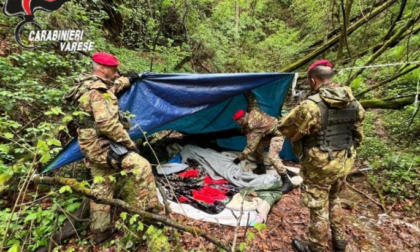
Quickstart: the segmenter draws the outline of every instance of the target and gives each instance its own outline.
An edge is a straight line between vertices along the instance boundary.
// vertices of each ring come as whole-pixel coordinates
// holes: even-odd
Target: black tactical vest
[[[302,140],[304,151],[313,147],[318,147],[323,151],[329,153],[330,160],[334,159],[332,151],[348,150],[348,156],[351,157],[351,147],[354,146],[354,140],[353,131],[355,127],[354,125],[357,119],[359,107],[355,99],[347,107],[341,108],[332,108],[321,98],[319,94],[316,94],[308,97],[308,99],[316,103],[320,110],[321,116],[321,131],[309,136],[304,137]]]

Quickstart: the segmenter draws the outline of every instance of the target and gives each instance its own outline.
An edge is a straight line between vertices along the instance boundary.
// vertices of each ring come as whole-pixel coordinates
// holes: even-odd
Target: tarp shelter
[[[239,109],[246,109],[247,102],[243,94],[251,90],[255,93],[261,109],[271,116],[278,117],[287,93],[293,82],[294,74],[290,73],[257,73],[235,74],[165,74],[143,73],[140,79],[128,90],[119,96],[119,103],[122,110],[128,111],[136,116],[132,120],[132,127],[129,133],[131,138],[135,140],[142,138],[144,132],[151,134],[163,130],[168,129],[190,133],[206,133],[226,130],[239,127],[232,119],[232,115]],[[43,172],[47,172],[79,160],[84,159],[78,143],[74,138],[48,165]],[[242,151],[247,141],[244,136],[239,136],[217,141],[219,146],[229,149]],[[287,160],[295,160],[290,142],[286,141],[280,156]]]

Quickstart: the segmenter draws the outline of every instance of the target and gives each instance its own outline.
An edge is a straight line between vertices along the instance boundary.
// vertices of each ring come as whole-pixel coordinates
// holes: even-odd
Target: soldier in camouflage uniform
[[[105,198],[113,198],[115,185],[115,179],[109,176],[116,175],[121,169],[133,174],[128,178],[135,181],[125,183],[133,187],[129,190],[122,190],[125,198],[130,198],[139,209],[156,207],[158,202],[155,182],[150,163],[138,154],[138,150],[135,144],[130,138],[127,131],[130,127],[129,120],[120,112],[116,94],[127,88],[138,78],[138,74],[132,73],[127,77],[119,77],[117,70],[118,60],[112,55],[104,53],[95,53],[93,57],[94,74],[84,75],[76,83],[77,85],[69,90],[66,99],[74,105],[77,105],[79,110],[85,112],[86,116],[78,120],[78,139],[87,167],[91,169],[92,177],[103,177],[106,181],[95,180],[90,188],[93,195]],[[110,206],[96,203],[91,201],[90,209],[91,213],[91,229],[96,243],[100,243],[112,237],[114,230],[111,225]],[[110,148],[110,144],[119,144],[127,153],[119,156]]]
[[[326,60],[321,60],[311,65],[308,71],[308,78],[312,92],[310,96],[280,121],[279,129],[282,134],[292,140],[295,149],[300,149],[302,167],[301,174],[304,180],[302,188],[302,201],[310,210],[310,217],[308,243],[293,239],[292,246],[294,251],[305,252],[322,252],[328,247],[329,224],[331,228],[334,248],[336,252],[344,252],[347,244],[345,237],[343,218],[339,195],[344,188],[344,179],[352,168],[356,155],[355,147],[359,146],[363,138],[362,123],[364,119],[364,110],[354,97],[350,89],[332,82],[333,71],[332,64]]]
[[[282,148],[284,140],[281,134],[277,129],[278,120],[275,118],[268,115],[259,108],[255,95],[250,90],[246,95],[248,102],[248,111],[240,110],[236,112],[233,118],[241,127],[242,131],[246,136],[247,140],[247,144],[244,150],[233,162],[238,165],[240,161],[247,159],[250,154],[255,152],[257,167],[254,171],[257,174],[265,174],[266,172],[264,164],[264,151],[266,147],[270,146],[268,157],[271,163],[280,175],[283,183],[282,190],[283,194],[290,192],[294,187],[287,174],[286,169],[279,157],[279,154]]]

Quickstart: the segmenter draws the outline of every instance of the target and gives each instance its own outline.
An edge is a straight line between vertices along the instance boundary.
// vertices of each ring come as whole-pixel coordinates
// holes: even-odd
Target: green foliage
[[[60,188],[59,193],[62,194],[66,192],[72,193],[72,191],[71,187],[67,185],[68,186],[64,186]]]
[[[414,198],[420,195],[420,176],[417,172],[417,168],[415,168],[420,166],[420,158],[418,155],[409,153],[399,153],[397,154],[393,153],[385,156],[382,163],[380,168],[382,171],[380,174],[383,179],[380,185],[381,190],[386,194],[397,197],[402,198]]]
[[[409,124],[410,124],[415,112],[416,106],[408,106],[407,108],[401,111],[390,111],[384,114],[383,121],[386,129],[392,137],[393,142],[402,144],[402,147],[408,148],[420,153],[420,147],[419,149],[420,141],[420,112],[417,116],[413,121],[409,129]]]
[[[256,223],[255,226],[254,226],[257,231],[261,234],[262,230],[266,229],[267,228],[266,224],[262,223]]]
[[[274,1],[266,0],[253,1],[237,0],[216,1],[212,0],[158,1],[141,0],[95,1],[70,1],[57,11],[49,12],[38,11],[36,19],[43,29],[81,29],[85,31],[83,39],[95,41],[95,51],[106,51],[117,55],[121,63],[120,72],[136,71],[173,72],[274,72],[305,56],[315,48],[311,45],[320,40],[327,40],[327,32],[340,27],[342,19],[338,6],[325,1],[285,0]],[[28,172],[45,166],[71,139],[67,124],[75,118],[81,118],[88,115],[62,102],[62,98],[76,77],[82,72],[91,70],[91,59],[75,52],[67,53],[60,52],[52,43],[46,43],[32,51],[21,49],[12,38],[15,26],[20,18],[0,16],[0,136],[0,191],[4,189],[4,184],[16,174],[19,179],[25,178]],[[402,111],[368,112],[364,126],[366,139],[358,150],[358,158],[376,168],[369,178],[378,184],[383,193],[397,198],[418,196],[419,188],[420,116],[416,118],[408,131],[408,125],[416,108],[410,105]],[[9,251],[33,250],[47,243],[55,223],[60,226],[66,217],[62,214],[56,214],[58,205],[70,212],[75,211],[80,205],[80,199],[72,194],[71,187],[65,186],[52,196],[52,206],[43,206],[37,203],[23,207],[21,211],[13,216],[11,224],[11,236],[8,240]],[[389,26],[391,13],[398,13],[399,5],[395,4],[389,11],[370,21],[368,27],[356,31],[348,37],[350,53],[345,47],[343,58],[335,62],[339,69],[347,56],[352,60],[348,65],[361,66],[372,56],[371,52],[358,57],[352,56],[382,42]],[[120,250],[132,250],[139,244],[165,244],[167,231],[143,223],[138,216],[122,213],[118,226],[127,234],[116,243]],[[383,54],[375,63],[412,61],[416,60],[420,34],[410,36]],[[412,94],[415,90],[420,70],[416,70],[373,92],[366,94],[364,98]],[[349,85],[356,93],[373,84],[393,76],[398,69],[403,70],[405,66],[367,69]],[[377,1],[367,0],[354,3],[349,18],[369,14],[361,11]],[[5,224],[11,216],[10,208],[0,211],[0,236],[4,236]],[[409,0],[401,23],[418,11],[419,6]],[[239,243],[239,249],[243,252],[256,236],[253,232],[247,232],[246,242]],[[337,56],[337,47],[327,51],[321,56],[334,60]],[[351,72],[346,71],[336,76],[336,81],[345,82]],[[114,181],[115,177],[111,176],[107,178],[95,177],[94,182]],[[58,176],[69,177],[75,175],[63,169]],[[254,226],[259,234],[267,227],[263,224]],[[377,124],[383,125],[385,134],[378,134]],[[10,186],[12,193],[19,188],[14,184]],[[126,172],[121,170],[121,175],[126,176]],[[135,237],[140,232],[140,240]],[[305,66],[298,71],[305,71]]]
[[[380,138],[376,137],[366,137],[363,141],[361,146],[357,149],[358,155],[359,158],[365,160],[373,162],[375,162],[375,160],[382,160],[383,157],[387,154],[391,152],[391,150]]]
[[[0,211],[0,240],[2,240],[5,234],[7,224],[11,219],[8,235],[8,239],[6,239],[6,246],[11,246],[12,251],[20,247],[24,246],[27,251],[35,251],[38,247],[47,246],[53,231],[59,229],[67,218],[65,214],[59,213],[58,209],[62,208],[72,213],[81,205],[81,198],[75,195],[71,195],[65,199],[57,198],[53,198],[53,204],[47,208],[39,204],[35,204],[24,206],[20,212],[17,212],[12,215],[10,207]]]
[[[124,232],[124,236],[120,239],[115,241],[116,246],[122,249],[129,250],[136,247],[140,245],[149,248],[150,251],[171,251],[168,238],[168,228],[164,227],[163,229],[157,228],[155,226],[151,225],[146,226],[139,218],[138,214],[130,216],[125,212],[120,213],[120,220],[116,223],[116,227],[120,229]]]
[[[106,181],[104,177],[100,176],[95,176],[94,179],[94,183],[102,183]]]
[[[392,201],[396,199],[409,198],[414,198],[419,196],[420,182],[420,175],[417,171],[420,164],[420,149],[418,148],[419,140],[416,136],[419,134],[419,120],[415,119],[413,123],[412,128],[407,131],[408,124],[410,123],[415,108],[411,106],[402,111],[388,111],[380,113],[368,112],[366,118],[364,125],[365,132],[367,136],[358,151],[358,157],[364,161],[368,161],[375,171],[368,177],[378,188],[385,195],[389,195],[388,200]],[[386,139],[377,135],[378,126],[383,127],[386,132]],[[381,120],[375,123],[379,119]]]

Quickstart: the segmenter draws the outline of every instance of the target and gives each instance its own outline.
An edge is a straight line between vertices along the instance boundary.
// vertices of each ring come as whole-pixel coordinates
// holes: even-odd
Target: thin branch
[[[161,164],[159,159],[150,142],[147,136],[146,131],[145,133],[139,124],[136,124],[135,127],[138,127],[142,133],[146,142],[146,143],[152,152],[155,158],[158,165],[157,169],[158,168],[161,168]],[[162,196],[165,207],[165,211],[166,215],[169,215],[170,214],[172,210],[171,209],[165,192],[163,188],[157,182],[156,184]],[[170,184],[168,179],[165,173],[163,173],[164,176],[169,185]],[[175,195],[175,194],[172,187],[171,189],[173,194]]]
[[[48,248],[48,252],[50,252],[52,248],[52,244],[55,243],[56,243],[53,238],[53,235],[56,231],[58,224],[59,216],[58,211],[55,211],[55,217],[54,226],[50,236],[49,239],[52,242],[49,242]]]
[[[397,79],[402,76],[420,67],[420,64],[416,65],[415,65],[410,68],[406,69],[406,70],[395,75],[385,80],[381,81],[376,84],[365,89],[361,91],[354,96],[359,97],[373,90],[386,85]]]
[[[137,214],[142,217],[146,219],[158,221],[163,223],[167,225],[189,233],[198,235],[202,237],[211,242],[217,246],[227,251],[230,251],[230,246],[224,243],[218,239],[211,236],[205,231],[201,229],[195,227],[189,226],[184,226],[175,221],[168,218],[162,215],[155,214],[145,211],[140,210],[121,200],[117,199],[110,199],[99,197],[94,196],[90,191],[90,189],[83,187],[74,179],[63,178],[53,177],[42,177],[38,175],[34,177],[34,182],[37,184],[58,185],[65,186],[70,186],[73,191],[77,193],[85,196],[93,200],[99,204],[104,204],[113,206],[118,207],[124,211],[134,214]]]
[[[16,130],[16,134],[18,134],[25,129],[31,124],[35,121],[39,119],[45,115],[43,114],[41,114],[36,117],[32,119],[26,124],[17,131]]]
[[[361,10],[361,14],[349,19],[349,23],[354,23],[358,22],[361,20],[369,21],[369,16],[375,8],[376,8],[384,4],[387,1],[382,0],[375,3],[371,6]],[[337,35],[339,35],[341,31],[341,27],[336,27],[338,28],[335,28],[326,35],[324,39],[320,40],[317,41],[310,45],[309,48],[313,48],[314,47],[319,46],[325,43],[325,40],[332,38]],[[333,9],[334,5],[330,10],[331,14],[333,14]],[[333,21],[333,19],[331,16],[331,21]],[[333,3],[336,0],[332,0]],[[370,13],[365,15],[364,13]]]
[[[387,50],[390,45],[400,37],[407,30],[412,26],[420,19],[420,15],[419,14],[416,18],[412,19],[411,19],[406,23],[402,29],[401,29],[388,40],[383,45],[378,51],[373,54],[367,62],[365,62],[364,66],[367,66],[374,62],[379,56]],[[351,76],[349,78],[345,84],[346,85],[348,85],[362,73],[365,69],[366,68],[361,68],[357,71]]]
[[[17,145],[31,153],[36,156],[34,152],[27,148],[25,146],[10,138],[6,138],[2,136],[0,136],[0,140],[1,139],[12,142]]]
[[[88,218],[84,219],[80,219],[80,218],[65,210],[60,207],[59,208],[58,210],[62,213],[65,214],[68,219],[69,217],[74,220],[78,222],[90,222],[90,219]]]
[[[418,104],[415,112],[412,118],[411,119],[406,131],[408,131],[410,127],[414,121],[414,120],[418,113],[420,108],[420,105]]]
[[[247,222],[247,223],[244,234],[244,239],[246,239],[247,235],[247,233],[249,225],[250,214],[248,211]]]
[[[238,233],[241,221],[243,214],[243,207],[246,195],[246,192],[245,194],[242,198],[241,205],[240,214],[238,218],[237,219],[237,224],[235,228],[234,237],[233,241],[232,248],[231,252],[235,252],[236,245],[237,241]],[[247,224],[248,226],[248,223]]]
[[[279,72],[290,72],[306,64],[319,55],[326,51],[339,42],[340,35],[338,35],[333,37],[324,44],[294,63],[280,69]],[[347,32],[347,36],[351,34],[360,27],[381,13],[395,3],[398,0],[390,0],[381,5],[373,10],[370,15],[366,16],[366,19],[359,20],[348,27]]]
[[[69,221],[74,231],[75,229],[75,231],[78,229],[76,229],[72,220],[67,214],[67,212],[63,210],[59,204],[56,205],[61,209],[62,214],[63,212],[64,214]],[[79,240],[80,240],[80,237],[76,231],[76,234]],[[76,220],[75,218],[74,220]]]
[[[353,57],[346,58],[343,62],[343,65],[348,63],[349,62],[353,59],[356,59],[364,56],[370,54],[377,52],[384,44],[384,42],[381,42],[365,50],[353,55]],[[389,48],[391,48],[397,45],[403,40],[409,36],[415,35],[420,32],[420,26],[413,26],[413,27],[412,31],[408,32],[400,37],[396,40],[390,45],[389,44]]]
[[[345,5],[344,0],[341,0],[341,10],[343,19],[342,22],[342,28],[338,51],[337,54],[337,60],[341,59],[344,47],[345,44],[349,55],[350,56],[351,55],[348,43],[347,37],[347,33],[346,33],[349,20],[349,16],[351,12],[351,8],[352,6],[353,0],[347,0],[346,4]]]
[[[407,0],[402,0],[402,1],[400,5],[400,10],[396,18],[392,24],[384,38],[384,41],[388,40],[391,36],[394,29],[396,25],[401,19],[403,15],[404,10],[407,2]]]
[[[36,156],[35,154],[30,168],[28,169],[27,174],[24,180],[23,181],[21,191],[20,189],[15,203],[13,207],[9,218],[6,227],[5,232],[0,249],[1,252],[4,247],[5,247],[11,222],[17,207],[20,199],[23,198],[24,198],[24,192],[23,188],[25,188],[27,183],[28,185],[30,181],[30,178],[35,170],[34,167],[34,166],[36,162]]]
[[[377,205],[384,211],[386,211],[386,209],[378,202],[370,197],[370,196],[363,192],[352,186],[346,181],[345,180],[345,184],[348,186],[353,190],[359,193],[364,196]]]

